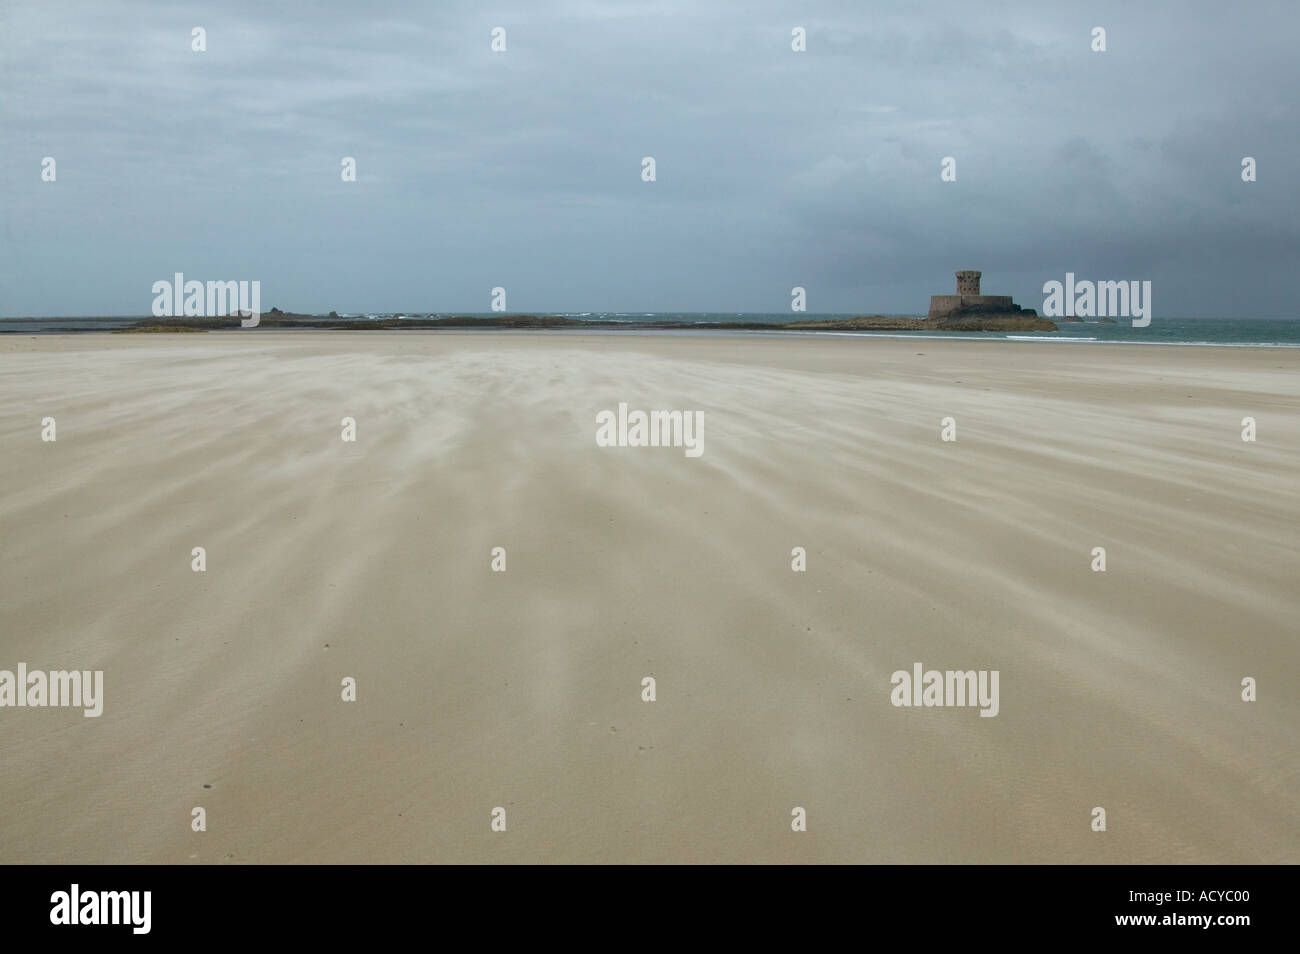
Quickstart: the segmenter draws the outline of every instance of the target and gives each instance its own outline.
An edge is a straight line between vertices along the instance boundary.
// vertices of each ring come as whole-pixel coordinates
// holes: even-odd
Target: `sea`
[[[1093,321],[1065,322],[1058,320],[1058,332],[848,331],[732,330],[689,327],[719,322],[738,322],[775,326],[795,320],[820,320],[853,317],[841,314],[743,313],[537,312],[593,322],[608,322],[631,327],[662,322],[680,322],[686,327],[670,329],[643,329],[647,334],[705,334],[914,338],[967,338],[993,340],[1087,343],[1156,344],[1237,347],[1300,347],[1300,318],[1278,319],[1238,318],[1153,318],[1146,328],[1134,328],[1129,319],[1118,319],[1113,323]],[[142,319],[131,317],[34,318],[0,318],[0,334],[107,333],[126,327]],[[466,317],[467,313],[409,313],[340,314],[339,318],[361,326],[378,319],[415,319]],[[474,329],[482,333],[529,333],[511,329]],[[547,334],[575,333],[584,329],[548,329]],[[610,328],[595,326],[590,331],[618,333]],[[484,313],[469,317],[500,318],[500,314]],[[455,329],[433,329],[422,333],[441,333]],[[232,326],[231,332],[251,333]]]

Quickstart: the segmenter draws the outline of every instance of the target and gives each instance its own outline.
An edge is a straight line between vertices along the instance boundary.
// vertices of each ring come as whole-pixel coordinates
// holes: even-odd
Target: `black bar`
[[[557,933],[613,943],[638,936],[669,938],[667,930],[743,935],[790,931],[810,937],[843,929],[851,936],[888,937],[901,932],[923,942],[949,938],[983,944],[993,940],[1104,936],[1185,941],[1201,937],[1223,943],[1287,930],[1294,872],[1284,867],[949,867],[915,866],[842,870],[759,872],[747,869],[695,881],[706,872],[636,873],[547,872],[541,883],[529,872],[434,871],[419,867],[231,866],[204,867],[49,867],[10,868],[12,886],[0,902],[6,940],[74,935],[79,943],[116,938],[130,942],[229,941],[283,934],[300,942],[399,939],[439,923],[446,931],[424,937],[454,939],[457,925],[485,938],[505,929],[534,930],[538,942]],[[86,895],[104,892],[149,892],[148,933],[136,933],[131,914],[143,915],[143,893],[138,907],[121,908],[120,924],[53,924],[60,891],[69,898],[74,884],[86,913]]]

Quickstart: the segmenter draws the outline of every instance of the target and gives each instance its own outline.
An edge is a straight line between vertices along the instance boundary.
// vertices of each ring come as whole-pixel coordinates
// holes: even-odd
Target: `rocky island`
[[[956,295],[932,295],[929,314],[923,326],[931,330],[987,331],[1058,331],[1057,325],[1049,319],[1038,315],[1035,310],[1022,308],[1014,303],[1010,296],[980,294],[981,271],[975,270],[958,270],[956,274]]]

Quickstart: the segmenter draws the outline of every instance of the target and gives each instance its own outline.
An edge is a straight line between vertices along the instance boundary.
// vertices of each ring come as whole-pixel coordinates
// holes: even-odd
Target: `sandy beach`
[[[485,862],[841,862],[1246,863],[1300,862],[1300,350],[887,339],[257,331],[182,335],[3,336],[0,349],[0,669],[103,670],[102,715],[88,719],[79,708],[0,708],[0,863]],[[598,447],[595,416],[619,405],[703,413],[701,456],[673,447]],[[999,709],[894,706],[892,672],[925,669],[999,671]],[[1258,680],[1257,701],[1242,701],[1243,678]],[[1257,441],[1241,440],[1245,416],[1257,419]],[[807,831],[792,831],[792,809],[806,810]],[[1094,547],[1106,548],[1106,572],[1092,570]],[[793,548],[806,550],[806,572],[792,571]],[[45,417],[56,419],[57,440],[41,440]],[[506,550],[506,571],[492,570],[493,547]],[[205,809],[206,831],[191,830],[193,808]],[[356,420],[356,441],[341,439],[343,418]],[[491,830],[495,807],[506,809],[506,831]],[[1106,831],[1093,831],[1093,808],[1106,809]],[[941,440],[941,420],[951,417],[957,440]]]

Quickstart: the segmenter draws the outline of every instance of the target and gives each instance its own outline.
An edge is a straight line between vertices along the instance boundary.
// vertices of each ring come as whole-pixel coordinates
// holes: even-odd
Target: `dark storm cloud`
[[[1291,284],[1297,253],[1297,65],[1291,46],[1300,15],[1293,3],[930,3],[530,2],[365,4],[6,3],[0,10],[0,315],[147,313],[152,281],[172,276],[261,280],[264,305],[303,310],[487,310],[492,286],[506,286],[511,310],[787,310],[791,285],[806,286],[812,312],[923,312],[932,292],[949,292],[954,268],[983,268],[986,288],[1039,308],[1042,283],[1072,270],[1084,277],[1153,280],[1156,315],[1293,315]],[[340,182],[341,157],[357,158],[358,182]],[[1108,53],[1089,50],[1092,27],[1108,29]],[[1240,160],[1258,159],[1259,182],[1241,183]],[[640,158],[656,157],[658,182],[640,181]],[[507,29],[508,52],[489,51],[492,27]],[[808,52],[790,51],[793,26],[808,29]],[[939,181],[942,157],[957,158],[957,182]],[[39,181],[45,155],[57,158],[58,182]],[[207,30],[207,53],[190,52],[192,27]]]

